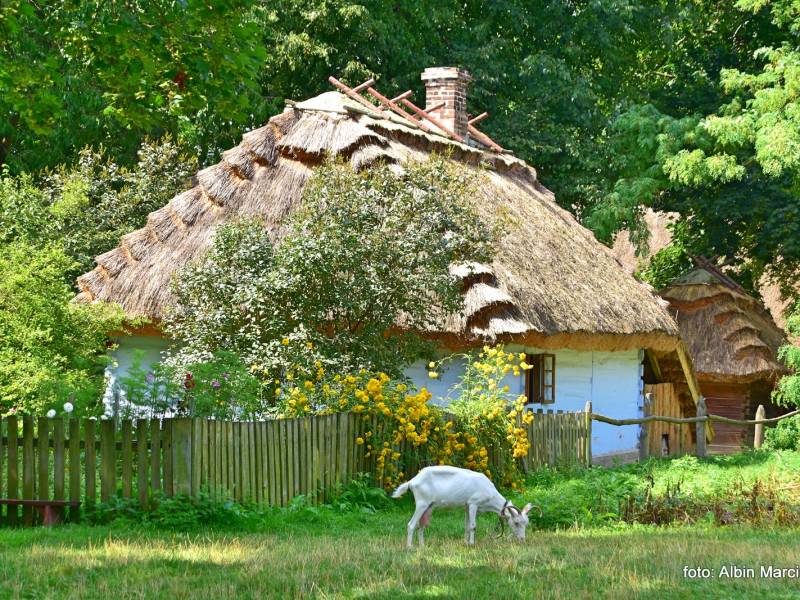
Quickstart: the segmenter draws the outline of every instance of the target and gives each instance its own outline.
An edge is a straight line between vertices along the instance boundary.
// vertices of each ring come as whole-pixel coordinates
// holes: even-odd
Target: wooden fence
[[[376,419],[348,413],[298,419],[235,422],[188,418],[124,421],[80,419],[10,417],[0,420],[0,498],[80,501],[84,509],[116,497],[132,499],[146,508],[155,493],[196,495],[202,491],[241,502],[285,506],[295,495],[307,495],[311,501],[322,501],[332,489],[353,479],[359,473],[376,473],[375,456],[367,457],[365,446],[354,443],[356,438],[371,430],[378,436],[383,424]],[[522,462],[526,470],[545,465],[577,463],[588,464],[591,455],[589,421],[583,413],[551,413],[538,413],[532,424],[526,425],[531,445],[528,455]],[[414,448],[401,446],[407,477],[426,464],[426,457]],[[21,518],[18,507],[5,507],[5,515],[0,510],[0,523],[32,523],[33,515],[30,508],[23,508]],[[80,519],[79,510],[69,518]]]
[[[533,423],[524,426],[531,444],[526,458],[522,461],[525,472],[545,466],[561,466],[578,464],[586,466],[591,466],[591,417],[584,412],[566,412],[549,410],[545,413],[540,409],[535,413]]]

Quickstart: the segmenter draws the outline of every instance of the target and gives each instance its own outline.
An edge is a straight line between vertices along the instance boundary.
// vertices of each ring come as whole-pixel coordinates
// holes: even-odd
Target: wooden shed
[[[777,358],[777,350],[785,341],[785,335],[762,304],[712,263],[697,257],[695,269],[672,282],[659,293],[669,304],[670,310],[676,319],[693,362],[701,393],[706,399],[708,413],[738,419],[753,419],[759,404],[764,404],[768,418],[786,412],[771,403],[770,398],[776,379],[784,373],[784,368]],[[736,452],[745,446],[752,445],[752,427],[715,423],[713,441],[709,448],[710,452],[723,453]],[[667,363],[661,367],[668,369],[676,367]]]

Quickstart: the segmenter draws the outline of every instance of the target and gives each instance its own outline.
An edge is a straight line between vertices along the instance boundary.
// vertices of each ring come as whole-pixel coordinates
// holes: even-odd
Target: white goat
[[[484,474],[469,470],[450,466],[433,466],[422,469],[414,478],[398,487],[393,494],[392,498],[399,498],[410,488],[415,498],[416,508],[407,528],[407,548],[413,547],[413,534],[417,529],[419,546],[424,546],[424,529],[428,524],[434,506],[439,507],[465,506],[465,539],[469,545],[474,545],[477,513],[482,512],[493,512],[498,514],[501,519],[506,519],[512,531],[518,540],[523,541],[529,521],[528,514],[532,506],[529,502],[521,511],[499,493],[493,484]]]

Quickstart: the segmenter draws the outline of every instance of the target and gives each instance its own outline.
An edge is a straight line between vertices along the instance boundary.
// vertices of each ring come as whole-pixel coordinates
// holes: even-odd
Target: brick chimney
[[[424,70],[421,77],[426,87],[426,111],[435,106],[444,103],[442,107],[429,112],[457,134],[463,137],[467,137],[467,123],[468,119],[467,106],[467,91],[468,85],[472,78],[466,70],[453,67],[432,67]]]

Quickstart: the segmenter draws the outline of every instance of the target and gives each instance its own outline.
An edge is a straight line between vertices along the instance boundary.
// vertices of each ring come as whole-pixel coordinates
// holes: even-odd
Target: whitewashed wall
[[[636,418],[640,416],[642,403],[641,351],[601,352],[562,350],[553,351],[509,346],[508,351],[534,353],[547,352],[556,354],[556,403],[547,405],[530,405],[535,409],[574,411],[583,410],[587,400],[592,400],[593,411],[614,418]],[[593,422],[592,449],[595,456],[637,450],[639,429],[637,425],[617,427],[603,423]],[[433,380],[428,377],[427,365],[421,361],[408,369],[407,373],[418,387],[426,387],[432,393],[437,404],[445,404],[449,392],[463,370],[463,361],[458,361],[442,372],[439,379]],[[504,383],[510,385],[512,398],[524,392],[524,382],[522,377],[509,376]]]
[[[117,346],[111,354],[111,363],[106,370],[106,377],[107,385],[104,397],[104,403],[106,414],[113,414],[115,383],[129,373],[134,364],[137,352],[141,352],[141,367],[146,370],[152,365],[161,362],[162,353],[168,349],[170,343],[168,339],[155,336],[138,336],[134,335],[115,339]]]
[[[548,405],[531,405],[535,408],[570,411],[583,410],[587,399],[592,401],[594,411],[614,418],[635,418],[641,416],[642,394],[641,363],[641,351],[601,352],[560,350],[547,352],[556,354],[556,403]],[[169,344],[167,339],[150,336],[131,336],[120,339],[118,348],[113,352],[114,364],[108,369],[109,387],[131,368],[136,350],[143,351],[143,367],[158,362]],[[433,396],[432,401],[440,405],[447,404],[449,394],[464,368],[463,359],[454,359],[447,369],[441,371],[438,379],[429,379],[427,364],[421,361],[407,369],[407,374],[418,387],[426,387]],[[595,456],[637,450],[639,426],[619,427],[593,422],[592,449]],[[510,376],[504,383],[510,385],[512,398],[525,392],[523,378]],[[509,351],[534,353],[545,352],[539,349],[508,346]],[[106,406],[110,409],[113,398],[109,391],[106,395]]]

